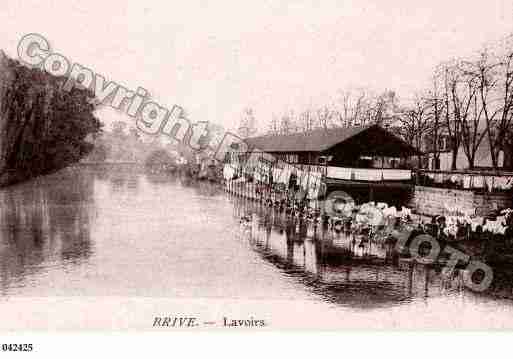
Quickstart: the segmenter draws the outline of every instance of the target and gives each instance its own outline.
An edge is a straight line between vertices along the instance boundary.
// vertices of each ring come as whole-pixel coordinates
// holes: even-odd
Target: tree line
[[[422,143],[426,145],[423,149],[432,152],[434,159],[438,161],[442,148],[441,136],[446,136],[448,140],[446,145],[451,153],[451,168],[456,170],[456,159],[461,150],[465,156],[470,170],[475,167],[476,155],[480,146],[486,142],[490,154],[491,166],[495,169],[499,168],[499,155],[502,150],[504,154],[504,167],[513,170],[513,37],[509,37],[499,43],[484,47],[474,57],[455,59],[442,63],[435,70],[432,76],[432,87],[421,93],[416,95],[414,102],[399,118],[401,132],[404,138],[414,145]]]
[[[264,134],[269,135],[299,133],[307,133],[311,130],[360,125],[378,124],[400,134],[402,138],[425,154],[430,153],[434,160],[438,163],[442,152],[451,152],[451,169],[457,169],[457,157],[462,151],[468,162],[468,168],[473,169],[476,165],[476,155],[481,145],[486,145],[491,159],[491,167],[497,170],[500,166],[500,152],[504,153],[504,169],[513,169],[513,34],[498,42],[483,47],[471,57],[453,59],[440,64],[433,70],[428,88],[414,94],[408,102],[401,103],[394,92],[390,90],[377,94],[362,89],[341,91],[335,103],[299,111],[290,110],[280,115],[273,115]],[[250,137],[256,133],[255,115],[251,109],[246,109],[240,121],[239,134],[243,137]],[[417,166],[422,167],[424,162],[419,154]]]

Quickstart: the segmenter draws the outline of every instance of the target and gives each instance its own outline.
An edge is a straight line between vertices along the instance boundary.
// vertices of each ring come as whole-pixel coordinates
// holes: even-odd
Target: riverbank
[[[286,221],[305,223],[307,233],[329,230],[340,233],[344,232],[362,241],[393,242],[405,235],[412,237],[412,232],[416,235],[427,234],[436,239],[443,247],[449,245],[461,250],[471,258],[477,258],[499,264],[513,264],[513,218],[510,211],[505,211],[494,219],[464,216],[457,214],[427,216],[417,213],[403,206],[400,211],[383,203],[366,203],[359,205],[350,202],[334,204],[322,199],[308,200],[300,200],[289,191],[277,190],[270,187],[238,179],[226,182],[225,189],[229,195],[256,203],[261,206],[285,215]],[[449,258],[439,258],[440,264],[444,265]],[[325,206],[329,206],[330,214]]]

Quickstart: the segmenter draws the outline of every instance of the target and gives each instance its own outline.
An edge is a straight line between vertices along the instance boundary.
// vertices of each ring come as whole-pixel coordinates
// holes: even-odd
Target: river
[[[438,269],[387,260],[389,248],[375,244],[360,245],[343,235],[312,232],[312,229],[290,224],[281,216],[257,205],[230,196],[213,184],[192,182],[176,177],[148,174],[134,165],[78,165],[0,191],[0,310],[3,316],[0,327],[4,329],[152,329],[152,318],[161,315],[193,315],[199,318],[203,328],[223,328],[224,318],[264,320],[267,328],[369,328],[511,328],[513,323],[512,280],[508,270],[496,271],[493,288],[484,293],[475,293],[465,288],[459,275],[445,277]],[[242,216],[251,216],[251,223],[240,224]]]

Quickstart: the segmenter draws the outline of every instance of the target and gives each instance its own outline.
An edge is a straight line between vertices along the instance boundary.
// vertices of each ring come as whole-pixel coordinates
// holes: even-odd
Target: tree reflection
[[[6,188],[0,191],[0,254],[2,287],[4,291],[9,286],[16,282],[22,283],[27,276],[38,271],[42,263],[51,261],[77,264],[90,257],[92,253],[92,248],[90,236],[90,222],[94,214],[93,185],[93,173],[86,171],[80,171],[74,167],[70,167],[48,176],[42,177],[29,182]]]
[[[110,184],[110,188],[113,193],[127,192],[130,193],[137,193],[139,189],[141,174],[145,172],[142,166],[134,164],[127,164],[119,163],[109,164],[106,163],[102,164],[80,164],[80,171],[87,172],[96,179],[103,182],[107,182]]]

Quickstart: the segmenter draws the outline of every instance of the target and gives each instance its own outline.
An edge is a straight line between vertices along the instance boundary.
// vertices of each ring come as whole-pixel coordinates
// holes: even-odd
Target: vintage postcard
[[[157,1],[3,1],[0,12],[0,232],[0,332],[52,331],[261,332],[276,330],[482,330],[513,329],[513,3],[504,0],[470,1],[197,1],[179,2]],[[33,351],[31,343],[2,341],[1,352]]]

